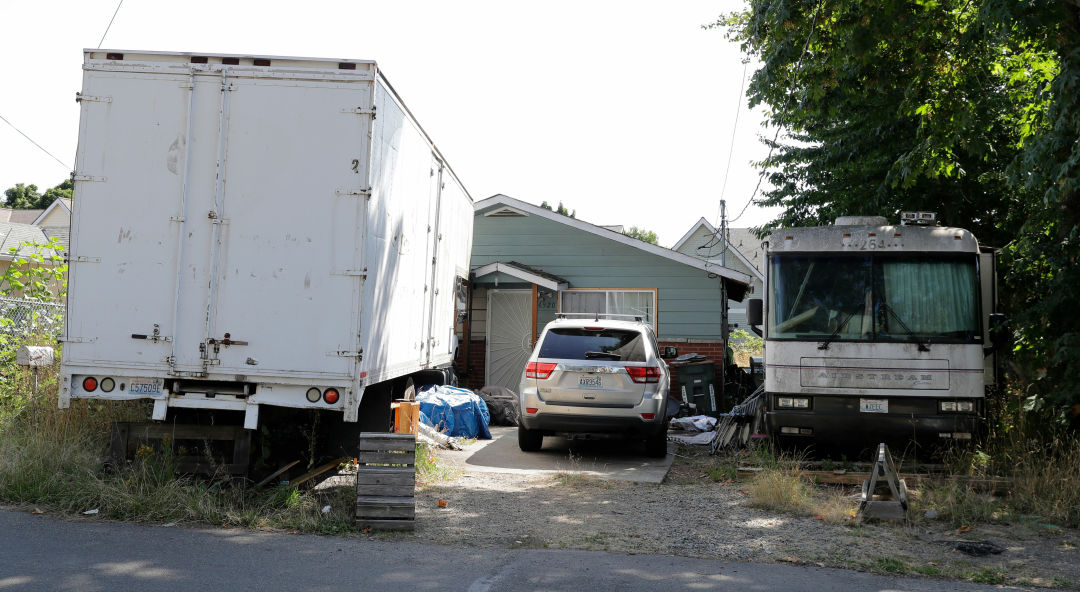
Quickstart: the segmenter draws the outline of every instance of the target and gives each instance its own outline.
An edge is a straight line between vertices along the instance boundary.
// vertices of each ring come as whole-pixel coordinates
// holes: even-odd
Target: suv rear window
[[[644,335],[637,331],[616,329],[590,330],[579,328],[559,328],[549,330],[541,346],[538,357],[543,358],[642,362],[646,361]]]

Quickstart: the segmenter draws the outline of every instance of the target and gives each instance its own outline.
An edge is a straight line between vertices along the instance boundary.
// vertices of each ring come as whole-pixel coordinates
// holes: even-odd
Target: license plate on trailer
[[[867,413],[888,413],[888,399],[860,399],[860,412]]]
[[[127,394],[138,395],[158,395],[162,394],[163,388],[163,379],[134,379],[129,382]]]
[[[589,376],[581,376],[579,382],[579,386],[588,387],[602,387],[602,381],[601,376],[597,375],[591,375]]]

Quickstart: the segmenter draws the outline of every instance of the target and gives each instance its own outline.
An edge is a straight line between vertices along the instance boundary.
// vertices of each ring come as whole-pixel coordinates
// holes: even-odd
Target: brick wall
[[[473,390],[477,390],[485,386],[485,360],[486,342],[482,340],[473,340],[469,345],[469,353],[468,368],[465,367],[465,348],[459,346],[454,364],[455,371],[457,375],[461,386]]]
[[[720,342],[674,342],[658,341],[662,353],[665,346],[675,346],[678,350],[678,356],[693,353],[701,354],[713,362],[715,374],[717,382],[716,387],[718,393],[723,387],[719,384],[722,373],[722,369],[724,358],[724,344]],[[671,394],[676,398],[681,399],[681,391],[675,367],[671,367]],[[674,359],[667,359],[669,365]]]

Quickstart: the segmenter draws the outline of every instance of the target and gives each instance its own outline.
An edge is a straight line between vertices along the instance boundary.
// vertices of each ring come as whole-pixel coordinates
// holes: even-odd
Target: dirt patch
[[[959,534],[953,527],[939,522],[902,526],[887,524],[828,524],[817,518],[780,515],[750,507],[741,483],[725,479],[722,472],[703,470],[701,463],[678,456],[666,481],[660,485],[599,480],[575,474],[529,475],[465,471],[441,483],[424,485],[417,489],[417,539],[430,542],[507,548],[522,547],[597,550],[617,552],[661,554],[725,560],[796,563],[899,575],[960,578],[983,583],[1076,588],[1080,580],[1080,531],[1036,524],[984,525]],[[973,557],[956,549],[963,542],[991,542],[1002,552]],[[857,499],[850,492],[852,509]],[[974,546],[976,551],[994,548]]]

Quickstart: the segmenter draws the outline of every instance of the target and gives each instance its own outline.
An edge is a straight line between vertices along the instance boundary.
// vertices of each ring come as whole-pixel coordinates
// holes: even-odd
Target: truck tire
[[[536,430],[529,430],[519,425],[518,428],[518,442],[520,450],[524,452],[535,452],[541,450],[543,439],[543,434]]]

